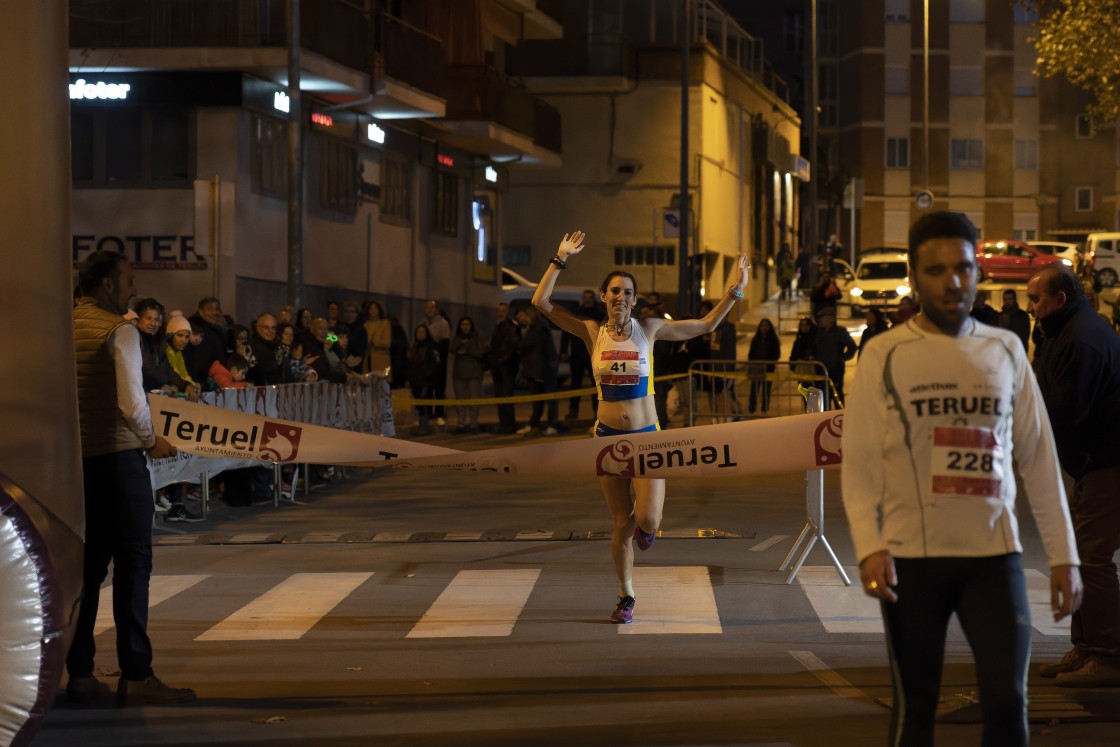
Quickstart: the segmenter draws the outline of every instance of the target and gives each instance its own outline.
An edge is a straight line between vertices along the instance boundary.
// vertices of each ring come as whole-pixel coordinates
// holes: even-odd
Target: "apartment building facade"
[[[300,3],[300,106],[288,98],[288,47],[284,0],[223,1],[108,0],[70,7],[70,86],[73,172],[72,259],[76,262],[98,247],[122,250],[137,264],[139,292],[190,311],[201,296],[218,295],[240,321],[285,303],[289,278],[287,129],[290,113],[299,110],[303,146],[302,269],[305,304],[321,313],[328,300],[378,298],[407,325],[419,319],[426,298],[438,298],[450,314],[469,313],[489,318],[500,294],[497,252],[502,204],[511,169],[559,167],[561,160],[561,114],[500,72],[505,53],[528,38],[556,38],[562,28],[531,0],[320,0]]]
[[[970,216],[984,238],[1080,241],[1092,230],[1115,230],[1120,224],[1116,165],[1120,157],[1115,126],[1092,128],[1083,111],[1089,99],[1059,78],[1041,79],[1034,77],[1033,14],[1002,0],[868,0],[856,3],[818,0],[818,74],[819,140],[815,173],[821,177],[818,204],[819,235],[837,233],[844,244],[854,242],[856,250],[904,245],[908,226],[927,209],[956,209]],[[805,3],[787,3],[787,13],[800,14]],[[924,193],[933,196],[928,203],[918,198]]]
[[[579,228],[588,234],[587,248],[565,271],[563,282],[596,289],[607,272],[617,266],[635,275],[641,292],[658,291],[675,312],[689,313],[699,298],[721,296],[733,277],[737,254],[747,252],[754,265],[749,303],[775,290],[774,259],[783,246],[797,252],[800,182],[809,177],[809,164],[799,155],[800,120],[787,100],[784,84],[766,65],[762,41],[746,33],[717,3],[698,0],[690,4],[688,82],[688,176],[692,239],[682,255],[677,236],[680,198],[681,58],[682,2],[664,1],[583,0],[542,4],[564,27],[563,41],[528,41],[507,59],[507,71],[561,113],[565,125],[563,166],[555,170],[521,170],[511,173],[503,224],[503,263],[532,279],[540,276],[563,234]],[[681,263],[691,268],[692,308],[676,303]]]

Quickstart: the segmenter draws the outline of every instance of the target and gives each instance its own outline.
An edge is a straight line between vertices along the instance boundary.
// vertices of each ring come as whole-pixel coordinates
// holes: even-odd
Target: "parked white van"
[[[851,315],[855,317],[864,316],[869,308],[876,307],[885,311],[897,309],[903,297],[912,293],[908,276],[909,268],[907,251],[886,249],[868,252],[862,255],[855,273],[855,279],[848,292],[851,300]]]
[[[1086,254],[1092,264],[1095,278],[1103,287],[1114,287],[1120,277],[1120,232],[1109,232],[1105,233],[1091,233],[1086,240]]]

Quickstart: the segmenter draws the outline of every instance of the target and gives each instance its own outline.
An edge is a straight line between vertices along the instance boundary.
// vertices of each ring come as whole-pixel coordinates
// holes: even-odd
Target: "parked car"
[[[1008,281],[1026,281],[1038,269],[1048,264],[1060,261],[1072,267],[1073,263],[1058,256],[1045,253],[1023,242],[1015,240],[982,241],[975,252],[981,280]]]
[[[1027,244],[1045,253],[1057,256],[1064,260],[1068,260],[1068,264],[1076,270],[1081,266],[1084,256],[1081,245],[1074,243],[1046,241],[1028,241]]]
[[[536,283],[527,279],[522,275],[506,267],[501,267],[502,287],[503,292],[510,291],[520,287],[524,287],[535,288]]]
[[[1112,287],[1116,285],[1120,274],[1120,233],[1114,232],[1088,234],[1086,242],[1086,260],[1092,264],[1095,279],[1104,287]]]
[[[903,250],[871,251],[862,255],[855,273],[855,278],[849,289],[852,317],[863,316],[871,306],[891,310],[898,308],[901,298],[910,294],[911,290],[908,274],[908,253]]]

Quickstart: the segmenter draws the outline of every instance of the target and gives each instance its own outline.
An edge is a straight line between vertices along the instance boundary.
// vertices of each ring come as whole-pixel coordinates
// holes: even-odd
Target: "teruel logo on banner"
[[[239,430],[228,427],[195,422],[182,417],[179,413],[160,410],[156,425],[165,439],[172,437],[196,444],[196,451],[209,456],[281,462],[290,462],[296,458],[303,428],[296,426],[265,420],[259,429],[255,426],[248,430]]]
[[[650,477],[659,470],[700,465],[714,465],[718,468],[736,467],[738,463],[731,460],[731,447],[728,443],[696,446],[696,439],[681,439],[642,445],[637,451],[631,442],[623,440],[608,445],[601,450],[596,458],[596,474],[600,476],[636,477]]]
[[[841,464],[841,440],[843,417],[842,411],[830,419],[823,421],[817,426],[814,436],[814,444],[816,456],[816,464],[821,467]]]

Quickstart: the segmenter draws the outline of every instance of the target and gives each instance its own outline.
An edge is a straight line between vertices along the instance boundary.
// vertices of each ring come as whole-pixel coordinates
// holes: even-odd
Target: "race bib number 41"
[[[931,452],[931,492],[938,497],[998,497],[1001,491],[1003,456],[1002,447],[991,429],[975,427],[935,427]]]

